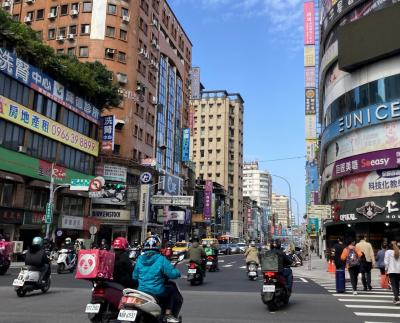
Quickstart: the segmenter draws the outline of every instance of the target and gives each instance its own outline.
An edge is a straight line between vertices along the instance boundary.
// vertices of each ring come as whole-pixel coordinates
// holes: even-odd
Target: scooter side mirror
[[[178,262],[184,261],[182,260],[186,257],[185,256],[184,254],[180,254],[178,258]]]

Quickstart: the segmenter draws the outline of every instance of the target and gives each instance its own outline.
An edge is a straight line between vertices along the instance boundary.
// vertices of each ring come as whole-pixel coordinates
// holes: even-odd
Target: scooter
[[[48,291],[51,285],[51,274],[49,275],[47,280],[42,281],[42,274],[39,269],[33,266],[25,266],[22,267],[17,279],[14,279],[12,286],[13,285],[18,296],[21,297],[25,296],[26,293],[36,290],[41,290],[43,294]]]
[[[205,273],[203,270],[202,266],[198,265],[197,263],[191,262],[188,265],[188,270],[187,279],[193,287],[195,285],[200,285],[202,284],[204,279]]]
[[[247,273],[250,280],[256,280],[258,276],[258,264],[256,262],[252,261],[247,264]]]
[[[283,306],[288,304],[291,295],[291,291],[287,287],[287,283],[285,278],[278,272],[271,271],[267,271],[263,273],[264,280],[263,287],[261,294],[261,297],[264,304],[266,304],[270,311],[274,311]]]
[[[11,263],[12,245],[11,243],[3,241],[0,241],[0,275],[4,275],[7,271],[9,268]]]
[[[77,262],[77,257],[76,253],[71,251],[71,250],[66,249],[62,249],[59,251],[59,255],[57,261],[57,273],[60,274],[64,272],[65,271],[69,271],[72,273],[75,269]],[[68,258],[72,258],[69,261]],[[71,255],[70,257],[68,256]]]
[[[215,272],[216,270],[216,264],[215,257],[213,256],[207,256],[207,263],[206,261],[207,270],[210,272]]]
[[[135,322],[158,323],[165,323],[164,311],[156,299],[151,295],[132,289],[124,289],[122,297],[119,306],[118,322]],[[176,308],[172,309],[173,315],[178,318],[181,323],[183,318],[179,316],[179,313],[183,302],[183,298],[175,282],[167,280],[166,285],[174,286],[179,292],[180,301]],[[175,266],[184,259],[184,255],[182,253],[174,264]]]

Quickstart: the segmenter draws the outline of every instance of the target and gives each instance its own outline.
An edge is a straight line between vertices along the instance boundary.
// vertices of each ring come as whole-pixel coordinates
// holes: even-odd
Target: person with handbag
[[[349,239],[348,243],[346,248],[344,248],[341,256],[341,260],[345,262],[349,272],[353,293],[353,295],[357,295],[357,289],[358,277],[360,270],[360,259],[362,255],[362,252],[355,246],[355,242],[353,239]]]
[[[399,292],[400,278],[400,250],[398,245],[396,241],[391,241],[389,248],[385,254],[384,262],[385,264],[385,268],[390,280],[392,288],[394,298],[393,303],[400,306]]]

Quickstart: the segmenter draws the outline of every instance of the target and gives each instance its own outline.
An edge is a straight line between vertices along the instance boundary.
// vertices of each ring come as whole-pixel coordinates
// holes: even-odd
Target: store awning
[[[48,182],[37,180],[33,180],[28,183],[28,186],[33,187],[37,187],[49,189],[50,185],[50,183]]]
[[[24,180],[22,176],[15,174],[2,171],[0,171],[0,178],[7,180],[8,180],[20,183],[24,183]]]

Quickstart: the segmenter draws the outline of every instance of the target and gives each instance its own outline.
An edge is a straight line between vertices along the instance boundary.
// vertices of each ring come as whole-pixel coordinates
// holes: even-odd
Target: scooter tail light
[[[126,308],[124,307],[129,307],[130,305],[135,306],[140,306],[145,304],[149,302],[148,301],[144,299],[136,297],[128,296],[123,296],[120,301],[119,305],[119,309]]]
[[[207,259],[209,260],[213,260],[213,257],[212,256],[208,256]]]
[[[188,265],[189,269],[196,269],[196,264],[195,263],[191,263]]]
[[[264,277],[267,278],[275,278],[277,277],[277,273],[275,272],[264,272]]]
[[[98,286],[94,287],[93,292],[93,296],[98,297],[104,297],[106,292],[105,289],[106,288],[100,287],[96,287]]]

